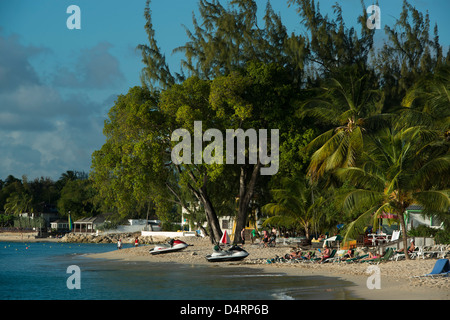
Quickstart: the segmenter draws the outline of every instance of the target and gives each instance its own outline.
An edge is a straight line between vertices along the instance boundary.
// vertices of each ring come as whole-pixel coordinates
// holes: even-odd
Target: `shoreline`
[[[258,269],[266,273],[274,272],[281,272],[289,276],[321,276],[338,278],[355,284],[347,288],[356,299],[373,300],[450,300],[450,277],[440,278],[413,278],[431,272],[437,259],[423,259],[395,261],[390,261],[374,266],[379,268],[380,274],[379,288],[369,289],[367,282],[373,283],[371,273],[367,273],[370,264],[364,263],[328,263],[324,264],[312,263],[265,263],[266,260],[279,256],[283,256],[290,251],[291,247],[287,246],[280,246],[272,248],[261,248],[257,245],[244,245],[244,249],[248,251],[250,255],[242,261],[230,262],[208,262],[204,257],[212,252],[212,245],[208,239],[195,238],[184,240],[192,245],[181,251],[153,256],[147,252],[154,246],[148,245],[124,249],[103,253],[86,255],[87,257],[96,259],[119,260],[137,262],[169,262],[194,265],[213,265],[219,267],[240,267]]]
[[[28,243],[47,242],[51,242],[55,243],[62,242],[60,238],[37,238],[36,239],[34,235],[27,235],[25,232],[23,236],[19,234],[15,235],[17,234],[12,235],[10,234],[6,235],[2,235],[2,233],[0,233],[0,242],[21,242]]]
[[[192,265],[212,265],[223,268],[232,267],[240,267],[258,269],[265,273],[280,272],[290,276],[319,276],[336,278],[353,283],[347,288],[356,299],[373,300],[450,300],[450,277],[432,278],[413,278],[431,272],[437,259],[422,259],[394,261],[389,261],[378,265],[380,273],[380,288],[368,289],[367,282],[371,274],[367,273],[370,264],[362,263],[328,263],[324,264],[312,263],[267,263],[267,259],[283,256],[291,251],[291,247],[279,245],[272,248],[262,248],[258,245],[247,244],[243,248],[251,254],[242,261],[228,262],[208,262],[204,256],[211,253],[213,246],[208,238],[189,237],[182,239],[191,245],[182,251],[153,256],[148,252],[154,245],[148,244],[101,253],[89,254],[85,256],[89,258],[121,261],[165,263],[169,262]],[[40,242],[69,243],[58,239],[40,238],[36,239],[32,238],[8,237],[0,237],[0,242],[18,242],[31,243]]]

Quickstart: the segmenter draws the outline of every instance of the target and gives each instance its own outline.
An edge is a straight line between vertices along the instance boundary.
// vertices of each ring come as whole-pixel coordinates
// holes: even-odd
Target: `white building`
[[[422,210],[423,210],[421,206],[417,205],[411,205],[406,209],[405,222],[407,230],[410,230],[419,226],[420,225],[425,225],[432,228],[439,229],[443,228],[443,223],[437,218],[432,216],[430,217],[426,217],[421,214]]]

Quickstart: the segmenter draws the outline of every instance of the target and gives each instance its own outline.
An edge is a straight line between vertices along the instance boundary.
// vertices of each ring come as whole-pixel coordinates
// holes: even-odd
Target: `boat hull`
[[[214,262],[231,261],[238,261],[242,260],[247,256],[243,256],[233,257],[234,256],[226,257],[211,257],[211,255],[207,255],[206,258],[209,262]]]
[[[163,245],[158,245],[153,248],[154,249],[149,250],[149,253],[153,255],[163,254],[167,253],[180,251],[184,249],[189,246],[185,243],[180,241],[180,242],[173,245],[174,246],[167,245],[169,244]]]
[[[242,260],[248,256],[249,255],[247,251],[240,249],[242,250],[236,251],[229,251],[217,252],[210,255],[207,255],[206,258],[209,262],[213,262],[234,261],[238,261]]]

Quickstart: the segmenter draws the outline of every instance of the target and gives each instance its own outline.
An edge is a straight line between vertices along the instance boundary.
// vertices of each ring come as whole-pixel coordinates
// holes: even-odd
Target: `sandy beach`
[[[214,264],[223,267],[239,266],[253,268],[267,272],[275,271],[298,276],[309,275],[334,277],[349,281],[355,284],[351,289],[354,295],[359,298],[370,300],[450,300],[450,277],[433,278],[425,277],[415,278],[431,272],[437,259],[420,259],[383,262],[378,265],[380,274],[379,290],[377,287],[369,289],[367,283],[373,284],[374,274],[368,270],[370,265],[366,263],[327,263],[323,264],[313,263],[267,263],[267,259],[275,258],[277,256],[281,257],[291,252],[291,247],[279,245],[273,248],[263,248],[258,245],[247,244],[243,247],[251,254],[241,262],[223,262]],[[144,245],[134,248],[128,248],[105,253],[89,255],[94,258],[135,261],[170,262],[188,264],[212,264],[205,259],[206,255],[212,252],[212,244],[208,238],[186,237],[184,241],[191,246],[182,251],[159,255],[152,255],[148,252],[154,245]]]
[[[61,242],[61,238],[36,238],[36,232],[26,232],[22,233],[18,232],[1,232],[0,235],[0,242],[25,242],[29,243],[44,242]]]

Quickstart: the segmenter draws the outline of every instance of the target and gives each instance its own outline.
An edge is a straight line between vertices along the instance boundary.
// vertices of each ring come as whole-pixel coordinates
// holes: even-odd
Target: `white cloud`
[[[11,174],[19,178],[24,174],[31,178],[43,176],[56,179],[67,170],[89,171],[92,151],[100,148],[104,141],[103,131],[103,121],[107,111],[111,106],[112,92],[97,94],[94,99],[91,93],[110,85],[122,82],[123,78],[117,59],[108,53],[109,45],[100,44],[82,52],[75,66],[82,71],[76,87],[68,89],[43,82],[40,75],[29,61],[43,52],[48,53],[49,49],[31,47],[20,44],[17,36],[3,36],[0,31],[0,91],[0,180]],[[56,70],[45,70],[46,74],[56,74]],[[66,65],[61,67],[68,69]]]
[[[118,60],[108,52],[111,47],[112,49],[112,45],[106,42],[102,42],[91,48],[81,50],[79,57],[70,67],[66,66],[63,66],[59,68],[57,73],[54,75],[53,84],[58,87],[81,88],[91,88],[101,89],[109,87],[115,87],[124,82],[124,76],[120,68]]]

